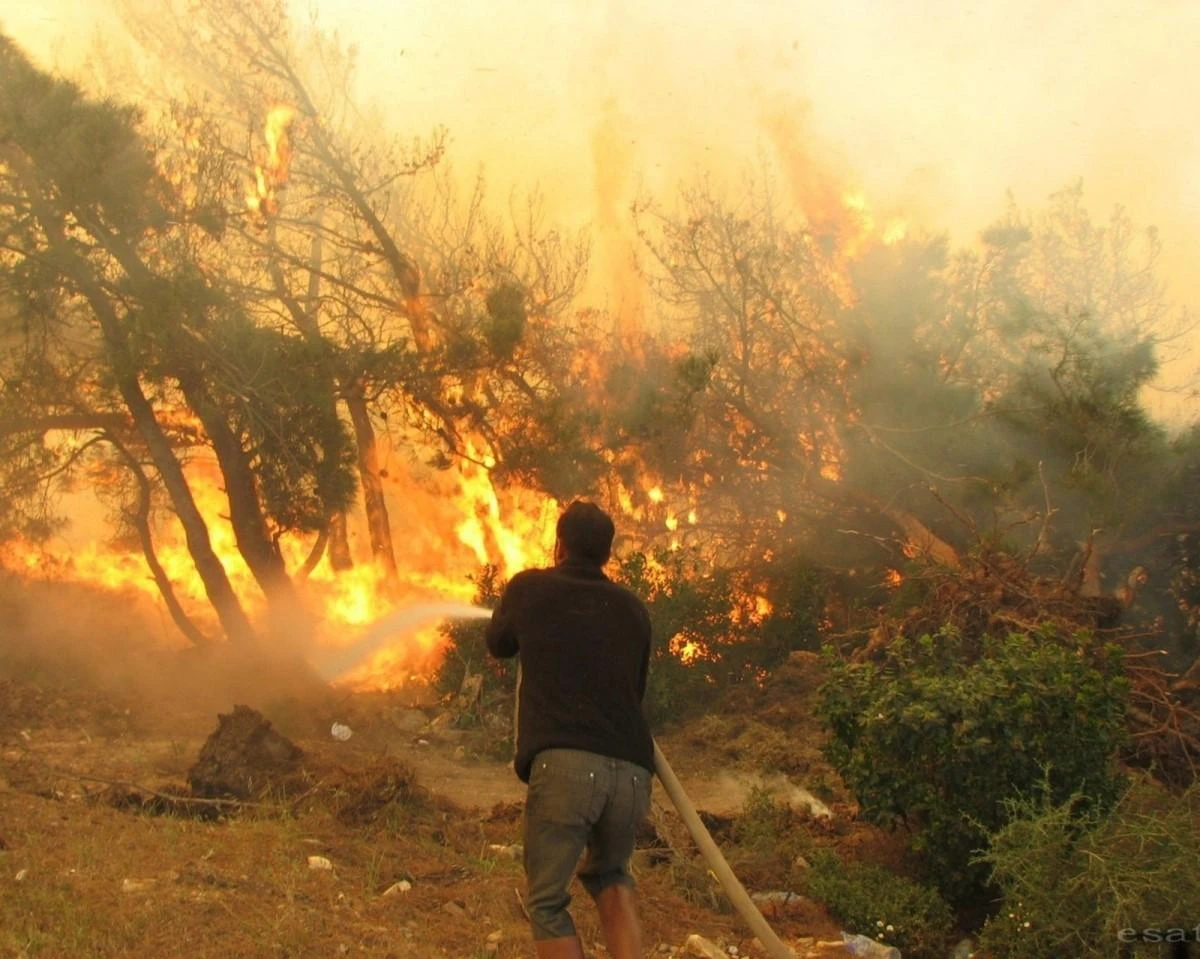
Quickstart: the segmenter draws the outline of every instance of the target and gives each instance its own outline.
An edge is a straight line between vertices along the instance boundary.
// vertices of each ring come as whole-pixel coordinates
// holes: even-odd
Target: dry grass
[[[477,795],[479,809],[466,810],[422,785],[419,770],[389,754],[365,748],[352,752],[302,740],[313,785],[303,796],[271,796],[253,805],[222,807],[215,821],[176,813],[150,814],[159,804],[114,806],[114,798],[130,796],[130,783],[163,794],[180,789],[201,742],[198,737],[146,738],[136,717],[119,730],[100,734],[75,704],[90,700],[65,694],[39,698],[49,705],[26,723],[10,715],[0,733],[0,953],[2,959],[149,956],[164,959],[258,959],[310,956],[511,958],[530,954],[529,931],[519,897],[525,887],[520,862],[491,849],[520,841],[520,806]],[[677,882],[680,862],[666,860],[639,870],[647,945],[678,948],[694,931],[739,947],[743,956],[759,956],[742,927],[718,899],[702,900]],[[603,955],[595,912],[578,888],[574,914],[591,953]],[[331,870],[309,869],[309,856],[326,857]],[[411,882],[411,891],[383,895],[400,879]],[[491,768],[498,780],[512,772],[498,762]],[[500,939],[489,952],[488,937]]]
[[[482,740],[426,735],[393,721],[412,704],[373,697],[304,698],[285,683],[227,664],[174,659],[171,651],[137,649],[127,637],[76,634],[49,617],[0,644],[0,869],[0,959],[104,959],[110,957],[249,959],[330,956],[504,959],[531,954],[530,932],[520,899],[525,886],[520,862],[491,849],[520,841],[520,791],[507,761],[477,759]],[[198,818],[196,807],[150,800],[182,793],[205,738],[234,702],[256,703],[280,731],[302,747],[308,789],[300,795],[270,792],[254,805],[206,807],[209,819]],[[686,851],[638,864],[646,949],[676,955],[689,935],[697,932],[752,959],[763,955]],[[577,886],[573,913],[589,953],[604,956],[595,911]],[[329,739],[330,718],[349,722],[355,733],[349,744]],[[796,937],[830,932],[780,920],[779,934]],[[309,869],[309,856],[326,857],[333,869]],[[410,891],[384,895],[400,879],[411,882]],[[710,755],[694,768],[724,765]]]

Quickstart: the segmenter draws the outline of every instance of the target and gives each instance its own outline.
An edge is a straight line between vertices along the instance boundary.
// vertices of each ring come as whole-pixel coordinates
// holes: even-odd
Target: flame
[[[703,658],[704,648],[699,641],[691,639],[680,633],[671,638],[668,642],[668,651],[682,663],[686,665],[691,663],[698,659]]]
[[[266,149],[255,166],[255,177],[254,192],[246,195],[247,209],[264,217],[278,213],[279,206],[278,193],[285,187],[288,180],[292,155],[290,128],[297,114],[294,108],[284,105],[278,105],[269,110],[264,124],[263,137]]]
[[[398,512],[411,527],[399,531],[406,541],[398,583],[388,581],[381,569],[361,556],[353,568],[336,572],[324,559],[297,587],[305,604],[316,620],[316,643],[327,648],[349,647],[366,627],[400,605],[439,599],[469,603],[475,596],[473,577],[482,563],[495,566],[506,579],[524,567],[547,564],[557,502],[524,490],[498,492],[491,482],[487,456],[472,456],[458,468],[423,478],[389,470],[390,498],[403,500],[410,509]],[[139,550],[116,543],[52,541],[42,545],[14,538],[0,552],[0,563],[32,578],[84,584],[126,594],[146,613],[165,613],[161,597]],[[212,547],[250,616],[264,615],[266,602],[238,550],[227,516],[229,507],[216,462],[196,456],[184,468],[197,505],[207,522]],[[402,636],[340,681],[353,688],[384,689],[431,678],[441,661],[445,639],[437,626]],[[213,615],[180,526],[171,513],[163,515],[154,527],[155,553],[186,612],[212,636],[218,633]],[[312,535],[281,537],[280,548],[289,571],[300,568],[312,547]],[[365,534],[356,537],[352,523],[351,546],[366,540]]]
[[[841,466],[837,462],[827,461],[820,466],[819,475],[825,479],[836,482],[841,480],[842,476]]]
[[[468,514],[454,527],[458,538],[471,549],[480,565],[497,564],[506,579],[522,569],[543,564],[549,559],[548,550],[538,544],[547,518],[558,512],[558,503],[552,499],[543,498],[532,521],[517,524],[522,513],[513,513],[514,526],[506,525],[498,492],[492,484],[490,471],[495,465],[494,459],[487,455],[480,456],[473,444],[468,441],[466,461],[461,468],[460,496]]]
[[[903,583],[904,579],[903,575],[897,570],[893,568],[889,568],[884,575],[884,585],[890,588],[897,588]]]

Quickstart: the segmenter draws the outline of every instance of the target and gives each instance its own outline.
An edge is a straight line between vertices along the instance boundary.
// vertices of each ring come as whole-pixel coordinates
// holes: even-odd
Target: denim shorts
[[[575,927],[568,910],[571,899],[567,889],[585,850],[587,856],[577,873],[581,882],[592,897],[614,884],[634,885],[629,868],[637,828],[650,810],[652,773],[636,764],[584,751],[568,749],[547,749],[534,756],[524,814],[524,864],[528,885],[528,906],[535,940],[575,935]]]

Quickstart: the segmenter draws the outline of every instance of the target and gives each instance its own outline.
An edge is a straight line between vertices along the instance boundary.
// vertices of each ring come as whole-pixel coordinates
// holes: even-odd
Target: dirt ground
[[[183,695],[194,663],[171,678],[178,695],[155,695],[124,673],[118,681],[104,668],[52,667],[39,657],[0,657],[0,957],[154,956],[159,957],[510,957],[531,955],[519,853],[522,786],[482,729],[460,729],[425,690],[370,695],[284,684],[258,696],[244,674],[239,689],[208,698]],[[662,732],[659,744],[721,843],[751,796],[766,790],[795,807],[798,844],[838,844],[883,860],[895,852],[891,840],[861,826],[820,760],[804,698],[812,663],[791,663],[776,686],[732,707],[732,715]],[[635,862],[647,950],[663,956],[684,954],[689,935],[700,934],[731,956],[766,956],[700,862],[666,796],[656,784],[655,808]],[[206,738],[237,702],[254,707],[300,749],[301,786],[278,787],[268,781],[249,803],[181,801]],[[765,910],[775,930],[801,956],[846,954],[818,944],[839,939],[839,929],[819,906],[802,898]],[[789,892],[804,864],[756,861],[744,855],[731,861],[751,893]],[[573,911],[589,954],[606,955],[592,905],[578,888]],[[161,677],[175,669],[173,655],[141,668]],[[331,734],[334,722],[351,730],[344,741]]]

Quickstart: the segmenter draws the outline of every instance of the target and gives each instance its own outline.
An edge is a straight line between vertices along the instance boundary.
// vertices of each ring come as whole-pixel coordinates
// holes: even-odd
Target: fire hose
[[[709,867],[720,883],[725,893],[738,913],[773,959],[795,959],[795,954],[773,931],[756,905],[735,875],[701,819],[656,741],[654,742],[654,758],[657,775],[664,788]]]

